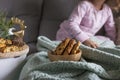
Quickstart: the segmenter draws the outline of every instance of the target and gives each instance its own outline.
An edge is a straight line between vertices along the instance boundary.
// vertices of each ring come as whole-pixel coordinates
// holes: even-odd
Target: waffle
[[[61,41],[63,42],[59,44],[55,51],[55,54],[60,55],[61,55],[68,44],[70,40],[71,39],[67,38],[63,41]]]
[[[61,42],[57,47],[54,52],[56,55],[67,55],[76,54],[81,51],[80,50],[79,48],[81,43],[79,42],[81,41],[77,41],[74,39],[67,38]]]

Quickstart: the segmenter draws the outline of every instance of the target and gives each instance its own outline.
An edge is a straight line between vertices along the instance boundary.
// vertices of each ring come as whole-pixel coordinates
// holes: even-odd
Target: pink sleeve
[[[109,16],[106,23],[105,22],[105,26],[106,36],[108,36],[111,40],[115,41],[116,39],[116,30],[114,21],[113,16],[111,9],[110,8],[108,14],[109,12]]]
[[[80,24],[82,19],[86,13],[87,7],[87,6],[84,2],[80,4],[73,10],[73,11],[70,17],[69,16],[69,20],[65,21],[63,21],[65,22],[61,25],[64,26],[65,30],[67,30],[68,33],[74,38],[82,42],[83,42],[89,38],[80,28]]]

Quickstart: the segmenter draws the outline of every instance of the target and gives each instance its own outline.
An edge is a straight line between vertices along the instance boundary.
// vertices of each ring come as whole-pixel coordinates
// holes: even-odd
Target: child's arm
[[[108,36],[111,40],[115,41],[116,39],[116,30],[114,21],[113,16],[111,9],[109,9],[109,16],[107,22],[106,21],[105,26],[106,36]]]
[[[71,15],[68,20],[64,21],[60,26],[64,28],[68,33],[70,35],[74,38],[82,42],[83,42],[88,39],[90,38],[86,35],[87,34],[83,32],[80,27],[81,25],[80,26],[81,21],[86,13],[87,9],[87,6],[89,5],[87,5],[83,2],[79,4],[73,11]]]
[[[84,42],[82,43],[90,47],[97,48],[98,47],[96,43],[90,40],[88,35],[82,31],[80,27],[83,25],[80,25],[80,24],[88,9],[89,5],[83,2],[84,3],[79,3],[81,4],[77,6],[74,10],[69,19],[69,20],[64,21],[60,26],[66,30],[68,34],[72,36],[74,38],[82,42]]]

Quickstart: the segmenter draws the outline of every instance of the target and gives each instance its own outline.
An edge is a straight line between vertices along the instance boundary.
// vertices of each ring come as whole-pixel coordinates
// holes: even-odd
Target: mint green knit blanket
[[[114,45],[110,46],[110,43],[108,46],[104,46],[104,44],[105,42],[98,40],[92,39],[94,40],[98,43],[103,46],[96,49],[88,47],[84,45],[81,45],[82,52],[83,52],[81,61],[57,61],[51,62],[48,57],[47,55],[47,51],[52,50],[61,42],[59,41],[53,41],[44,36],[39,36],[38,39],[37,47],[40,52],[37,53],[28,57],[28,59],[21,72],[21,74],[19,80],[120,80],[120,47],[115,47]]]

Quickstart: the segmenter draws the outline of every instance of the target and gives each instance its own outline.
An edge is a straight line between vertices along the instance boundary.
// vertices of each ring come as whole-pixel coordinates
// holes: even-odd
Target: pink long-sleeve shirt
[[[104,26],[106,32],[106,36],[110,38],[110,39],[114,41],[115,40],[116,32],[115,28],[114,23],[112,12],[110,8],[105,4],[104,4],[102,9],[101,10],[97,10],[93,5],[93,4],[88,1],[84,1],[80,2],[78,6],[74,9],[68,20],[65,20],[60,26],[60,28],[57,32],[56,39],[58,40],[62,40],[66,38],[67,37],[74,38],[82,42],[83,42],[93,36]]]

